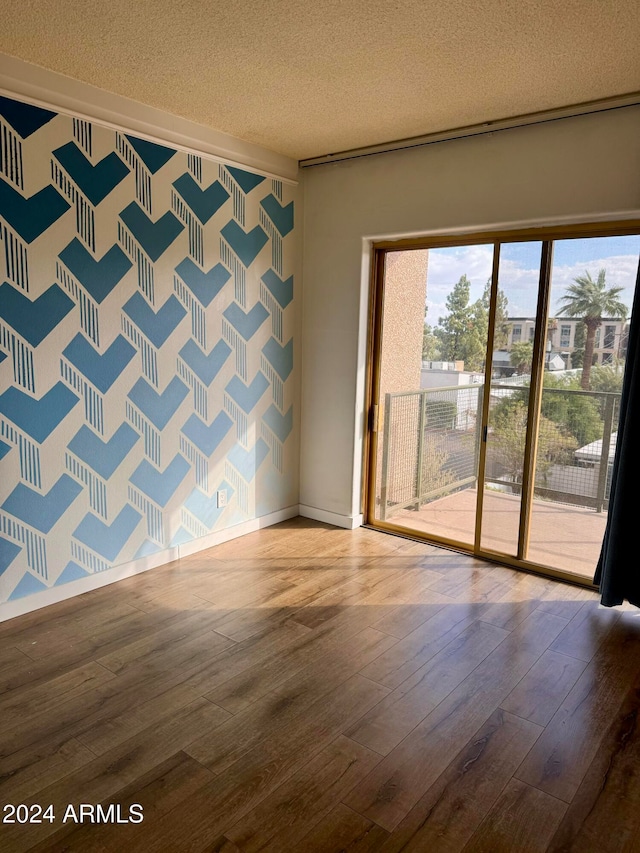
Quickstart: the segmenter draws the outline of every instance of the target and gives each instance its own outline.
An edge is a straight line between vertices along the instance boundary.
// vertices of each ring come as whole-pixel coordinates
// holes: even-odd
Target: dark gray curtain
[[[602,548],[593,582],[600,588],[602,604],[612,606],[628,601],[640,608],[640,327],[640,271],[639,267],[632,312],[621,401],[616,451],[614,459],[608,517]]]

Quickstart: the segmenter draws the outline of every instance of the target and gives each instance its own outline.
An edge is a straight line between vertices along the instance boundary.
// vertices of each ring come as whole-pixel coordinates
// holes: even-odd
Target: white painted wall
[[[303,263],[301,508],[344,520],[345,527],[358,523],[361,507],[362,447],[364,430],[364,388],[370,240],[379,238],[482,230],[494,227],[518,227],[640,217],[640,108],[633,107],[354,160],[304,170],[304,258]]]

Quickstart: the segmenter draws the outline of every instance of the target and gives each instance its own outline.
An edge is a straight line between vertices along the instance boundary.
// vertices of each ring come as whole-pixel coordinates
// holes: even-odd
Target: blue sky
[[[552,271],[551,314],[555,314],[559,306],[558,300],[575,277],[589,271],[594,279],[603,266],[607,271],[607,283],[625,288],[620,297],[631,309],[640,253],[640,236],[592,238],[556,241],[554,245],[554,255]],[[471,281],[471,301],[479,298],[492,271],[493,245],[435,249],[429,250],[427,278],[427,322],[436,326],[439,317],[446,315],[446,297],[455,283],[465,273]],[[541,250],[541,243],[528,243],[502,244],[500,267],[500,286],[508,298],[508,312],[510,316],[531,316],[535,314]]]

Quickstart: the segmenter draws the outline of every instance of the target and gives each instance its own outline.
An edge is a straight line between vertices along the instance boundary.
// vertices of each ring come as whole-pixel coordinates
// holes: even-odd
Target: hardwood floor
[[[133,578],[0,625],[0,804],[53,806],[54,821],[0,824],[0,851],[174,851],[356,853],[483,851],[513,853],[552,851],[640,851],[640,620],[635,611],[599,609],[595,593],[491,565],[426,545],[364,529],[345,531],[297,518]],[[143,806],[143,822],[127,822],[135,803]],[[83,823],[77,822],[80,804],[90,804]],[[98,803],[104,820],[88,822]]]

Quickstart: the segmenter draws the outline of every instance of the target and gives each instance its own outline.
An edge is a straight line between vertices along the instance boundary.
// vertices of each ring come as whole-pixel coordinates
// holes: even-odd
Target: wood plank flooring
[[[0,805],[53,806],[54,821],[0,823],[0,851],[80,851],[338,853],[387,853],[595,851],[640,852],[640,619],[634,611],[599,609],[595,593],[499,567],[419,543],[363,529],[348,531],[297,518],[172,564],[0,625]],[[135,803],[143,806],[143,822],[126,822]],[[92,806],[78,822],[80,803]]]

